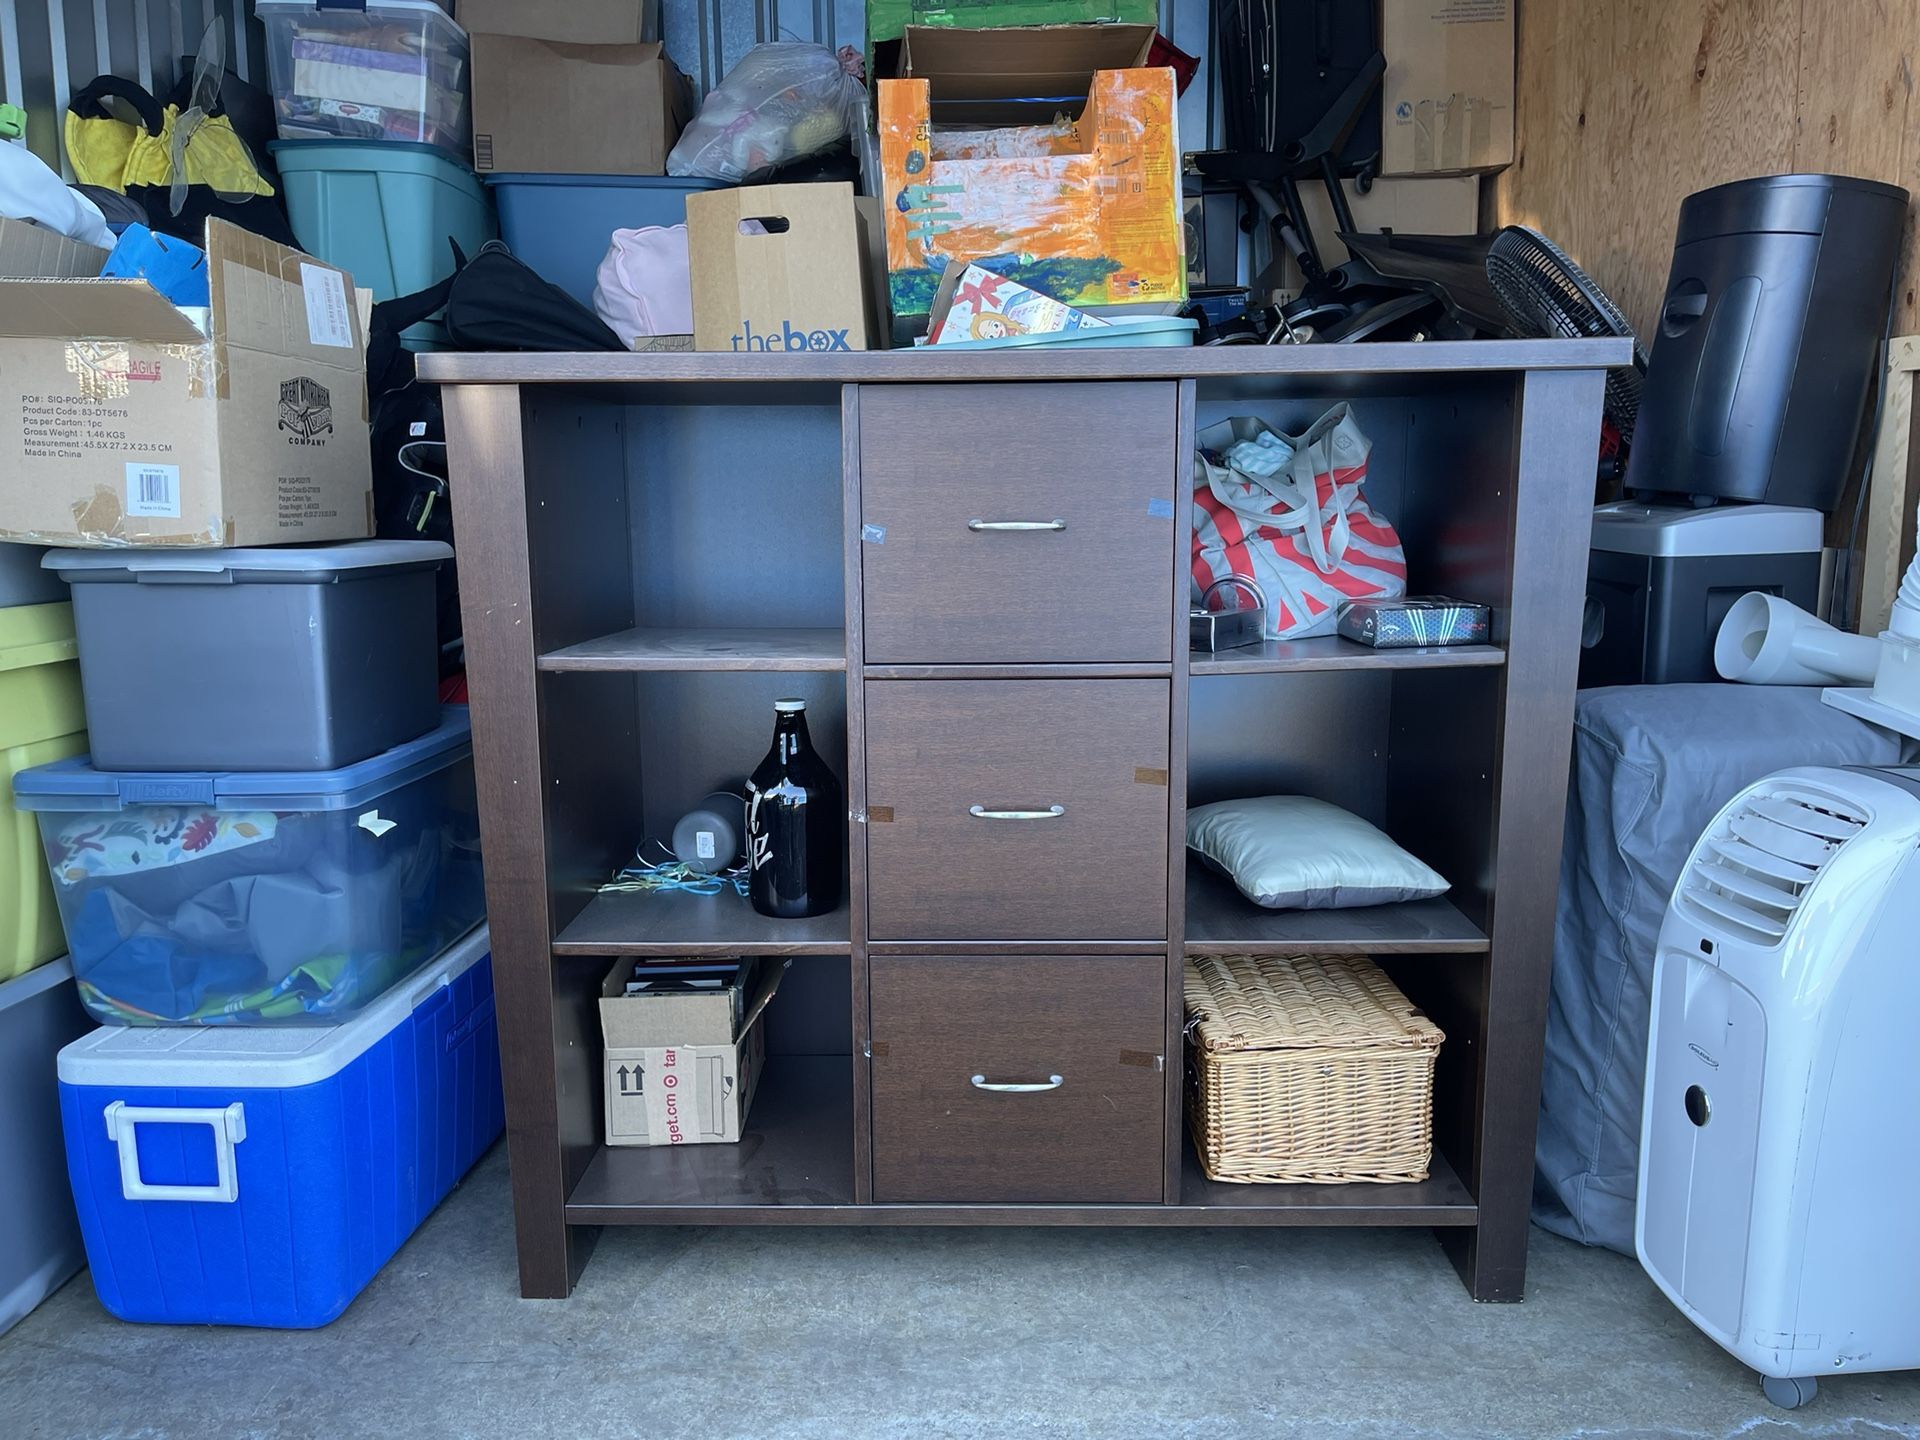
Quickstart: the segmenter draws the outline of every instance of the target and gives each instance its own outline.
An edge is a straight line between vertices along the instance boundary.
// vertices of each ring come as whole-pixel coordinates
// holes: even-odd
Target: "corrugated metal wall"
[[[242,77],[266,84],[262,28],[251,20],[252,0],[0,0],[0,100],[23,106],[29,113],[28,146],[55,166],[61,164],[60,119],[70,94],[99,73],[112,73],[136,80],[161,94],[176,81],[178,56],[194,52],[206,25],[216,17],[245,37],[231,64]],[[663,0],[663,30],[669,53],[705,93],[754,43],[781,38],[818,41],[832,47],[863,42],[865,0]],[[1205,57],[1210,51],[1210,0],[1161,0],[1162,32],[1184,51]],[[1183,148],[1206,148],[1219,107],[1210,66],[1205,68],[1182,101],[1180,119]]]
[[[102,72],[134,79],[161,95],[176,82],[179,56],[195,53],[207,24],[217,18],[228,28],[230,66],[244,78],[265,84],[262,28],[251,21],[249,0],[0,0],[0,100],[22,106],[29,114],[27,146],[56,167],[62,165],[61,120],[70,94]],[[231,44],[236,31],[246,39],[244,45]]]

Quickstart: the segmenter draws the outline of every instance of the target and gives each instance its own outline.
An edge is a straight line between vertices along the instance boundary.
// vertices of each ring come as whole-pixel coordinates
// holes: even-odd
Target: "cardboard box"
[[[1342,182],[1357,229],[1364,232],[1387,230],[1406,235],[1470,235],[1479,232],[1479,176],[1377,179],[1365,194],[1352,181]],[[1339,241],[1334,214],[1323,184],[1311,182],[1299,186],[1303,205],[1324,264],[1331,268],[1349,259],[1346,247]],[[1285,258],[1281,288],[1297,292],[1304,280],[1290,255]]]
[[[877,275],[880,220],[878,201],[856,198],[849,183],[820,183],[743,187],[688,194],[686,204],[696,350],[737,352],[856,351],[883,347],[886,330],[879,305]]]
[[[364,339],[359,293],[344,272],[222,221],[212,221],[205,236],[213,306],[197,315],[168,303],[142,279],[0,279],[0,539],[66,546],[244,546],[364,538],[373,532]]]
[[[110,252],[73,240],[58,232],[23,220],[0,216],[0,278],[93,278],[100,275]]]
[[[628,959],[615,966],[603,983],[600,1009],[605,1047],[605,1135],[608,1146],[643,1146],[738,1142],[764,1063],[764,1028],[760,1021],[781,980],[785,967],[779,960],[760,961],[752,976],[747,1002],[737,1025],[731,996],[726,992],[629,996],[623,992],[634,963]]]
[[[1178,304],[1187,296],[1174,72],[1136,67],[1151,47],[1151,26],[1089,26],[985,31],[908,30],[900,62],[910,77],[879,82],[879,122],[889,293],[895,318],[927,316],[947,264],[981,261],[1020,284],[1079,308]],[[1022,96],[1086,97],[1036,109]]]
[[[479,172],[664,175],[667,157],[693,109],[690,84],[651,37],[655,27],[648,0],[575,0],[565,5],[531,5],[522,0],[463,0],[459,18],[471,34],[472,94],[475,169]]]
[[[565,0],[561,3],[532,3],[527,0],[459,0],[456,19],[469,34],[483,33],[580,45],[630,45],[659,39],[659,0]]]
[[[1515,0],[1382,0],[1382,46],[1388,63],[1382,92],[1383,142],[1382,174],[1389,176],[1494,172],[1514,162]]]

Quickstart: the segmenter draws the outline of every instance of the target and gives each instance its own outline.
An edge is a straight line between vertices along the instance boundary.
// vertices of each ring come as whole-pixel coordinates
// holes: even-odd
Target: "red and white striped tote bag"
[[[1368,505],[1363,492],[1371,444],[1344,403],[1329,410],[1299,437],[1275,431],[1256,418],[1237,417],[1202,431],[1195,478],[1192,576],[1196,595],[1227,574],[1247,575],[1259,583],[1268,597],[1267,633],[1271,638],[1296,639],[1334,633],[1339,606],[1350,599],[1399,597],[1407,592],[1405,552],[1393,527]],[[1234,465],[1234,448],[1249,441],[1254,447],[1240,452],[1249,469]],[[1275,473],[1254,473],[1256,458]]]

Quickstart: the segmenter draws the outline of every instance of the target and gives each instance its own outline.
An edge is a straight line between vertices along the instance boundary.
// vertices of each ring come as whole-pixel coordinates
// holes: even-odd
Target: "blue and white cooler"
[[[67,1045],[58,1056],[59,1090],[69,1172],[95,1288],[108,1311],[128,1321],[313,1328],[335,1320],[502,1132],[503,1108],[488,930],[482,925],[381,999],[340,1025],[301,1028],[107,1027]]]

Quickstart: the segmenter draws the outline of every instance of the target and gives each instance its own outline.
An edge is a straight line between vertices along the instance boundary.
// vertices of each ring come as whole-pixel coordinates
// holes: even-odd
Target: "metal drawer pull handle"
[[[1064,816],[1064,807],[1056,804],[1044,809],[989,809],[979,805],[969,806],[969,814],[974,817],[995,820],[1040,820]]]
[[[970,1082],[975,1089],[1000,1093],[1032,1093],[1048,1091],[1060,1088],[1064,1084],[1063,1076],[1055,1074],[1043,1083],[990,1082],[981,1074],[970,1076]]]
[[[1022,521],[1018,520],[992,521],[981,518],[975,518],[968,521],[967,528],[972,532],[1029,531],[1063,531],[1066,527],[1065,519],[1054,519],[1050,521]]]

